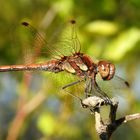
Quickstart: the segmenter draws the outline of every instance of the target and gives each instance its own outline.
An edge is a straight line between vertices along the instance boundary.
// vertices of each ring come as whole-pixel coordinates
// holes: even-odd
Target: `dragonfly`
[[[75,20],[71,20],[70,22],[73,28],[72,29],[72,34],[71,38],[72,42],[72,53],[69,55],[64,55],[64,54],[59,57],[59,59],[52,59],[45,62],[39,63],[22,64],[16,65],[10,65],[0,66],[0,72],[19,71],[36,71],[34,70],[41,71],[48,71],[54,73],[59,73],[63,71],[64,71],[73,75],[77,76],[80,80],[76,81],[65,86],[61,89],[66,89],[66,88],[77,84],[84,81],[85,82],[85,86],[84,90],[86,98],[95,95],[102,98],[104,100],[109,103],[113,103],[112,102],[106,92],[103,91],[100,87],[96,80],[97,75],[98,73],[101,77],[103,81],[109,81],[114,78],[116,77],[120,83],[121,82],[124,85],[128,87],[129,86],[128,82],[124,80],[118,76],[115,75],[115,71],[116,69],[114,64],[106,60],[101,60],[97,62],[94,61],[90,56],[86,54],[81,52],[81,45],[76,33],[75,28],[76,21]],[[28,28],[32,33],[36,33],[36,38],[40,39],[46,43],[45,39],[42,37],[40,33],[36,31],[36,29],[27,22],[22,22],[22,25]]]

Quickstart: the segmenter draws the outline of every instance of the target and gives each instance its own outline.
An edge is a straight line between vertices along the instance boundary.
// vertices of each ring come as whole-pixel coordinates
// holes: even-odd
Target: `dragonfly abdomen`
[[[39,70],[40,68],[40,64],[25,64],[27,65],[23,64],[24,65],[20,64],[22,65],[12,65],[0,66],[0,72],[4,72],[13,71],[26,71]]]
[[[63,71],[62,70],[58,64],[57,65],[58,61],[56,60],[52,60],[44,63],[36,64],[26,64],[16,65],[12,65],[0,66],[0,72],[16,71],[33,71],[38,70],[42,71],[40,70],[44,71],[42,70],[46,71],[57,72]]]

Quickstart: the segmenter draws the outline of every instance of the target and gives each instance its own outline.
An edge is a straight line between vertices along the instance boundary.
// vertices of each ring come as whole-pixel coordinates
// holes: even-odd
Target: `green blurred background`
[[[0,0],[0,65],[13,64],[18,64],[23,62],[23,57],[24,51],[28,50],[32,44],[27,32],[20,25],[21,21],[28,21],[40,31],[46,34],[47,40],[51,40],[50,42],[55,42],[55,36],[57,36],[57,31],[60,33],[64,23],[71,19],[76,19],[77,23],[77,31],[82,47],[83,52],[99,59],[107,59],[116,64],[118,75],[128,80],[132,88],[124,94],[128,101],[128,104],[120,105],[120,112],[118,112],[119,117],[125,114],[137,113],[140,109],[140,46],[140,0],[82,0],[6,0]],[[87,109],[86,111],[80,107],[80,103],[75,99],[65,94],[59,94],[60,87],[65,85],[70,82],[60,74],[53,75],[51,74],[47,75],[46,72],[36,73],[32,73],[33,77],[30,77],[31,74],[20,72],[11,72],[6,73],[0,73],[0,140],[13,140],[17,139],[22,140],[60,140],[77,140],[79,139],[83,140],[98,139],[94,125],[94,118]],[[112,140],[122,139],[133,140],[131,139],[140,140],[140,120],[137,120],[121,126],[112,136]],[[49,53],[46,59],[50,58]],[[58,48],[62,46],[56,45]]]

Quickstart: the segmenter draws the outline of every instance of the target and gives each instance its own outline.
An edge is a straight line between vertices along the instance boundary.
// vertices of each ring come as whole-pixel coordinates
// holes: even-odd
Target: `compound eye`
[[[108,80],[112,79],[115,73],[115,66],[109,62],[105,61],[99,61],[98,66],[98,71],[100,74],[103,80]]]

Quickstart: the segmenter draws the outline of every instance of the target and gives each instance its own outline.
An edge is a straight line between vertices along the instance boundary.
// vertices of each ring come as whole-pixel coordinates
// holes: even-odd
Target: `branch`
[[[140,119],[140,113],[139,113],[128,115],[125,116],[116,120],[116,117],[118,105],[118,101],[117,101],[113,99],[111,99],[112,103],[110,104],[105,102],[102,98],[95,96],[91,97],[89,97],[83,100],[82,101],[81,103],[84,108],[86,108],[90,109],[90,110],[95,117],[95,127],[100,139],[101,140],[109,140],[114,131],[122,124],[126,123],[132,120],[139,119]],[[108,119],[107,121],[103,121],[100,111],[100,110],[103,105],[108,105],[110,106],[110,110],[109,114]]]
[[[136,119],[140,119],[140,113],[137,113],[133,114],[127,115],[117,120],[116,119],[116,124],[119,126],[120,125],[128,122]]]

